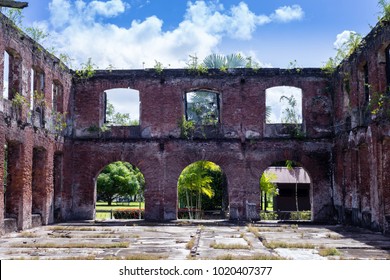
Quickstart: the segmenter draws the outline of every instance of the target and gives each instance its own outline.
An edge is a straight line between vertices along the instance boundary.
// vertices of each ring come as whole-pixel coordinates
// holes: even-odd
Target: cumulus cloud
[[[338,49],[342,47],[354,34],[358,34],[354,31],[350,31],[346,30],[336,36],[336,40],[333,44],[336,49]]]
[[[174,28],[168,31],[163,29],[163,21],[156,16],[152,16],[142,20],[133,20],[128,27],[119,26],[109,23],[105,19],[115,17],[125,12],[130,7],[124,0],[96,1],[87,2],[80,0],[73,1],[67,0],[52,0],[49,6],[51,16],[49,21],[45,22],[51,34],[51,44],[61,53],[66,53],[74,59],[72,67],[76,67],[90,57],[100,69],[112,65],[117,68],[132,68],[153,67],[157,59],[166,66],[177,67],[184,67],[190,54],[195,54],[201,59],[207,55],[216,51],[224,38],[230,38],[240,40],[250,40],[258,27],[275,21],[280,22],[287,22],[301,19],[304,13],[299,5],[281,7],[270,15],[258,15],[251,11],[246,3],[242,2],[227,9],[216,0],[211,2],[201,1],[188,1],[183,20]]]
[[[277,9],[275,11],[271,16],[272,19],[276,21],[283,22],[288,22],[296,20],[301,20],[304,16],[304,12],[300,6],[298,5],[294,5],[292,6],[284,6]]]

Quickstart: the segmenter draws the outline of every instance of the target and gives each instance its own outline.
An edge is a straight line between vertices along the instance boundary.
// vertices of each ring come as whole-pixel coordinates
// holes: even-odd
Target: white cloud
[[[301,20],[304,16],[304,12],[300,6],[298,5],[294,5],[292,6],[284,6],[277,9],[270,17],[276,21],[283,22],[288,22],[296,20]]]
[[[118,15],[119,14],[124,12],[126,7],[125,3],[122,2],[122,0],[110,0],[112,1],[105,2],[97,1],[93,1],[89,3],[88,7],[91,11],[93,13],[107,17],[113,17]]]
[[[62,27],[67,23],[68,23],[70,19],[71,9],[71,4],[66,0],[52,0],[51,4],[50,2],[49,4],[49,8],[51,15],[50,21],[54,28],[58,28]]]
[[[333,44],[336,49],[338,49],[342,47],[350,38],[352,34],[356,34],[356,32],[352,31],[344,30],[346,31],[344,31],[336,36],[336,40]]]
[[[51,16],[50,21],[44,23],[49,27],[51,43],[60,53],[66,53],[74,59],[72,66],[75,68],[90,57],[99,68],[105,68],[112,64],[115,68],[132,68],[153,67],[156,61],[162,62],[164,66],[177,67],[184,67],[189,54],[195,54],[201,59],[207,55],[216,51],[224,38],[243,40],[250,40],[257,27],[275,21],[285,22],[300,19],[303,15],[302,9],[297,5],[279,8],[272,15],[255,15],[244,2],[226,9],[218,0],[211,2],[202,1],[188,2],[184,18],[174,29],[167,31],[163,30],[163,21],[156,16],[152,16],[140,21],[133,20],[129,27],[122,27],[108,23],[104,19],[114,17],[123,13],[129,6],[124,0],[94,1],[88,3],[84,0],[52,0],[49,6]]]

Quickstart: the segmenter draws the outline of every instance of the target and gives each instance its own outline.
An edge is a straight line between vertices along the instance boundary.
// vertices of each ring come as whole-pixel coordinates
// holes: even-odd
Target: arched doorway
[[[97,176],[95,182],[96,195],[95,214],[95,219],[143,219],[145,206],[144,197],[145,180],[143,175],[138,168],[127,162],[120,161],[116,161],[105,166]]]
[[[262,220],[312,220],[312,181],[306,170],[299,163],[289,160],[280,162],[275,162],[264,171],[260,179],[261,201],[261,216]]]
[[[184,168],[178,179],[178,219],[222,219],[226,217],[228,208],[228,197],[226,176],[218,165],[209,161],[202,160],[193,163]]]

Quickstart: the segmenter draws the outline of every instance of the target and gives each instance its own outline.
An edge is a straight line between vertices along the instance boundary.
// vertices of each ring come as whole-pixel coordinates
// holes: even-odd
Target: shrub
[[[261,220],[278,220],[278,214],[275,212],[262,212],[264,211],[260,212],[260,216]]]
[[[301,211],[297,212],[291,212],[290,216],[290,220],[311,220],[311,211]]]
[[[139,214],[141,210],[141,219],[145,218],[144,217],[144,209],[119,209],[113,211],[113,215],[115,219],[139,219]]]

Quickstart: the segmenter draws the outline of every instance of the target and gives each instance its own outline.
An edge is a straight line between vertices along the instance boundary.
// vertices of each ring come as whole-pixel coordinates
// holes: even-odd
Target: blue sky
[[[218,0],[205,1],[167,0],[31,0],[28,8],[23,10],[25,26],[35,25],[47,31],[51,35],[42,43],[46,46],[54,47],[58,53],[67,53],[73,60],[71,67],[75,68],[90,57],[96,66],[103,69],[110,65],[117,69],[152,68],[157,60],[167,68],[185,67],[189,55],[196,55],[201,59],[208,54],[213,53],[227,54],[240,52],[245,56],[251,56],[264,67],[276,67],[287,68],[290,62],[296,61],[298,67],[321,67],[327,59],[335,54],[334,45],[339,34],[339,41],[351,30],[366,36],[372,26],[376,24],[380,10],[376,0]]]

